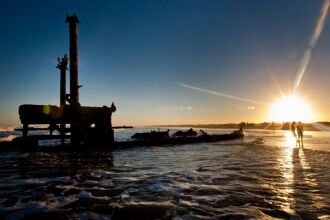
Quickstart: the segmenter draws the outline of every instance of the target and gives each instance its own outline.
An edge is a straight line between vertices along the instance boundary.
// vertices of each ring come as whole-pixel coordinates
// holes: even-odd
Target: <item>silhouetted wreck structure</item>
[[[44,139],[61,138],[63,144],[65,138],[70,137],[72,145],[89,144],[95,143],[100,144],[112,144],[114,141],[114,134],[111,121],[112,113],[116,111],[114,103],[109,107],[105,106],[101,107],[97,107],[81,106],[79,100],[79,88],[81,87],[78,82],[78,24],[80,23],[78,18],[75,14],[71,16],[67,15],[66,22],[69,27],[70,51],[69,60],[66,54],[62,58],[58,58],[58,62],[57,67],[60,71],[60,106],[48,105],[34,105],[24,104],[19,107],[19,113],[21,122],[23,125],[23,140],[28,141],[36,141],[39,139]],[[29,126],[30,124],[47,125],[50,132],[50,136],[28,136]],[[70,72],[70,93],[66,94],[66,73],[68,63],[70,64],[69,68]],[[58,130],[60,134],[60,137],[53,135],[52,134],[54,130]],[[70,132],[70,136],[65,135]],[[69,128],[65,127],[69,124]],[[36,131],[36,128],[31,129]]]
[[[66,22],[69,27],[70,50],[68,59],[66,54],[61,58],[57,59],[58,63],[56,67],[60,70],[60,105],[38,105],[24,104],[19,107],[19,112],[20,118],[23,128],[17,129],[22,131],[23,135],[10,142],[0,142],[0,151],[14,150],[31,151],[74,151],[84,149],[100,149],[119,148],[137,146],[148,146],[174,144],[201,143],[202,142],[213,142],[236,139],[244,136],[243,130],[235,131],[228,134],[209,135],[205,132],[201,130],[201,135],[197,136],[197,133],[191,129],[185,132],[179,131],[170,136],[168,131],[154,131],[141,133],[137,133],[132,136],[132,140],[117,142],[114,139],[114,128],[133,128],[129,126],[112,127],[112,114],[116,111],[116,107],[113,102],[110,107],[106,106],[100,107],[81,106],[79,100],[79,89],[80,87],[78,77],[78,29],[79,19],[74,13],[71,17],[67,15]],[[55,147],[50,146],[38,146],[39,140],[49,140],[51,139],[60,139],[62,144]],[[28,135],[29,131],[35,130],[49,130],[49,135]],[[66,73],[68,69],[68,63],[70,74],[70,93],[67,95],[66,82]],[[71,139],[70,147],[67,147],[66,139]],[[30,125],[43,125],[43,127],[30,127]],[[58,131],[56,135],[52,133]]]

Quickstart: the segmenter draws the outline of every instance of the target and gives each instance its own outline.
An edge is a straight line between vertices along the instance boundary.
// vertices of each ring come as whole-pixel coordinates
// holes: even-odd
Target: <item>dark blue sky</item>
[[[180,87],[177,83],[183,83],[228,94],[270,103],[280,95],[268,71],[270,68],[284,93],[289,92],[301,59],[310,39],[322,5],[322,0],[278,0],[274,1],[254,0],[223,0],[137,1],[43,1],[23,1],[1,0],[0,5],[0,78],[0,125],[18,125],[18,106],[23,103],[38,104],[59,104],[59,72],[56,68],[56,58],[68,52],[68,28],[65,22],[65,14],[76,12],[81,22],[79,29],[79,81],[84,87],[80,89],[81,104],[97,106],[108,105],[114,100],[119,110],[113,116],[115,124],[133,124],[212,123],[266,120],[267,107],[214,96]],[[311,62],[304,80],[301,95],[313,101],[318,113],[318,120],[330,120],[327,108],[329,101],[329,85],[330,35],[329,22],[326,22],[323,32],[313,52]]]

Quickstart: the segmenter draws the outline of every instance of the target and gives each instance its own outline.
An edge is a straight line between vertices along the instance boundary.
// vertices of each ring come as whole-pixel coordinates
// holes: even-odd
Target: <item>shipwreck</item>
[[[19,106],[19,114],[22,128],[16,129],[22,131],[22,136],[16,138],[9,142],[0,142],[0,150],[13,150],[42,151],[46,150],[57,151],[63,150],[100,149],[107,149],[128,147],[135,146],[145,146],[175,144],[182,144],[204,142],[212,142],[235,139],[244,137],[243,130],[239,130],[228,134],[209,135],[203,131],[199,136],[195,131],[189,130],[186,133],[180,132],[170,136],[165,132],[138,133],[134,136],[147,138],[140,138],[127,141],[117,142],[114,137],[114,129],[119,128],[133,128],[129,126],[112,127],[112,114],[116,111],[116,107],[113,102],[110,106],[94,107],[81,105],[79,99],[79,92],[78,67],[78,25],[80,22],[76,14],[66,16],[66,22],[69,28],[69,57],[65,54],[62,58],[57,58],[58,63],[56,67],[60,70],[60,99],[59,106],[51,105],[42,105],[24,104]],[[41,140],[50,140],[55,139],[61,140],[61,144],[56,147],[48,148],[44,146],[40,147],[37,143]],[[67,94],[66,81],[66,77],[68,68],[70,73],[70,92]],[[46,130],[50,132],[42,135],[29,135],[30,132],[35,130]]]

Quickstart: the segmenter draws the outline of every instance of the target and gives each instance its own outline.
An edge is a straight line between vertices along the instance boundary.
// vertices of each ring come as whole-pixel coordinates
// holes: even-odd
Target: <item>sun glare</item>
[[[307,122],[311,122],[313,119],[313,115],[310,107],[307,102],[306,102],[301,98],[297,96],[291,95],[289,96],[285,96],[280,99],[272,105],[270,109],[269,120],[279,122],[300,121]]]

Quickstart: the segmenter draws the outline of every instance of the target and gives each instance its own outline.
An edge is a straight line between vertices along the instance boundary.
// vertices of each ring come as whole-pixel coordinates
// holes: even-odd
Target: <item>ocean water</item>
[[[288,131],[247,130],[244,139],[223,142],[180,145],[174,146],[156,146],[117,150],[112,152],[42,153],[24,153],[14,152],[0,153],[0,219],[330,219],[330,132],[305,132],[304,149],[296,148],[295,142]],[[131,134],[149,129],[116,130],[116,140],[128,140]],[[210,133],[227,133],[231,130],[205,129]],[[1,134],[2,139],[18,133],[8,132]]]

